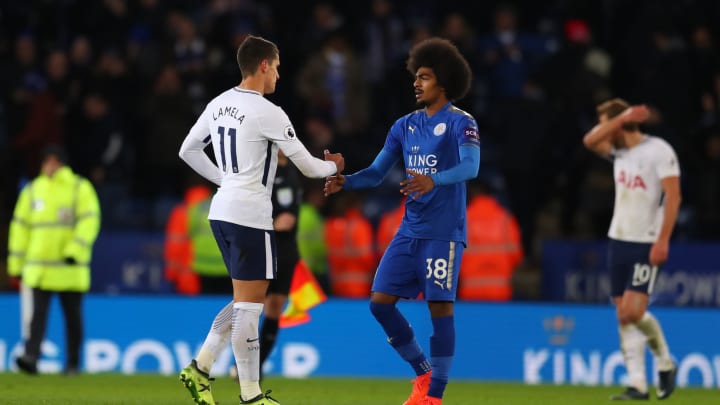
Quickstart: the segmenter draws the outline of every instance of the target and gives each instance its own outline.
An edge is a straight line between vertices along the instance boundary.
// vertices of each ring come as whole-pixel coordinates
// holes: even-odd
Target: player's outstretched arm
[[[326,150],[325,153],[325,160],[319,159],[311,155],[307,149],[302,145],[293,151],[289,151],[284,148],[283,144],[280,144],[280,148],[299,170],[305,176],[311,178],[323,178],[338,173],[338,171],[344,169],[344,159],[341,154],[337,153],[333,154]]]
[[[336,193],[344,188],[349,189],[364,189],[378,186],[382,181],[395,163],[397,162],[398,157],[387,151],[383,148],[370,166],[348,176],[341,175],[338,171],[337,175],[327,177],[324,189],[325,196]],[[326,153],[326,157],[334,155]],[[342,163],[344,170],[344,160]]]

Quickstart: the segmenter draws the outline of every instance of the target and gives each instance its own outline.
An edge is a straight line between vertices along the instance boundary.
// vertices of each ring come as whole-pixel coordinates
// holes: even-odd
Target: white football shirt
[[[663,139],[652,136],[647,136],[640,143],[631,148],[617,149],[613,150],[611,157],[614,163],[615,199],[613,215],[608,234],[610,238],[622,241],[652,243],[656,241],[663,222],[663,192],[660,180],[667,177],[680,176],[679,164],[673,148]]]
[[[284,111],[257,92],[236,87],[224,92],[211,101],[190,130],[180,149],[180,157],[197,172],[220,186],[213,197],[209,213],[209,219],[220,220],[254,228],[273,230],[271,194],[276,172],[278,147],[308,177],[327,177],[337,172],[334,162],[313,158],[298,138],[292,124]],[[205,155],[204,148],[212,142],[216,165]]]

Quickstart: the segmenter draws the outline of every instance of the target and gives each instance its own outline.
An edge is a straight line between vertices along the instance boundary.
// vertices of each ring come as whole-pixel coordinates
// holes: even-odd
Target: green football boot
[[[196,360],[194,358],[191,364],[186,367],[180,372],[179,379],[188,390],[190,393],[195,403],[201,405],[216,405],[212,395],[210,384],[214,379],[210,378],[208,373],[204,372],[198,368]]]
[[[275,399],[269,396],[272,390],[269,390],[265,393],[257,396],[247,401],[243,401],[241,396],[240,400],[240,404],[251,405],[280,405],[280,403]]]

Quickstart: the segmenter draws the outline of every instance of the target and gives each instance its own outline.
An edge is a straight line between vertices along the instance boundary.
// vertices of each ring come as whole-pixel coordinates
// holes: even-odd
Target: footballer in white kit
[[[207,171],[207,177],[220,186],[211,206],[209,218],[267,230],[273,230],[271,197],[277,165],[277,151],[278,147],[308,177],[325,177],[335,173],[336,169],[334,162],[315,159],[298,139],[292,124],[284,111],[257,92],[234,87],[221,94],[211,101],[190,131],[181,149],[181,156],[193,151],[192,160],[188,162],[192,167]],[[215,159],[220,170],[200,153],[211,141],[213,146]]]
[[[662,139],[640,132],[638,125],[649,117],[649,109],[643,105],[631,106],[621,99],[614,99],[597,106],[599,123],[585,135],[583,142],[588,149],[614,162],[615,201],[613,215],[608,233],[608,268],[610,275],[612,300],[616,307],[621,347],[627,370],[629,383],[626,391],[612,396],[610,400],[645,400],[649,398],[645,365],[646,344],[655,356],[659,371],[657,393],[658,399],[665,399],[674,391],[677,368],[672,359],[660,323],[647,309],[651,293],[661,264],[666,261],[669,253],[669,242],[680,206],[680,170],[677,157],[672,147]]]
[[[676,155],[672,147],[663,139],[646,134],[640,143],[629,149],[614,149],[611,154],[614,169],[615,189],[615,203],[613,216],[608,234],[610,238],[623,241],[651,243],[656,241],[663,221],[663,192],[661,184],[661,180],[667,177],[680,176],[680,169]]]
[[[268,244],[257,246],[271,254],[273,241],[271,237],[273,226],[271,197],[277,166],[277,153],[278,147],[308,177],[326,177],[336,172],[335,163],[314,158],[299,140],[286,113],[258,92],[234,87],[221,94],[211,101],[190,131],[179,152],[195,170],[220,186],[213,197],[208,218],[214,220],[266,231],[261,233]],[[259,279],[261,275],[240,274],[232,263],[229,267],[233,279]],[[274,265],[270,259],[262,267],[266,272],[262,278],[274,279]],[[211,142],[217,166],[202,151]],[[255,271],[258,267],[248,267],[247,271]]]
[[[196,172],[219,186],[212,200],[208,218],[232,282],[233,299],[217,313],[205,340],[196,357],[181,372],[179,377],[196,404],[212,405],[216,403],[211,392],[210,371],[215,361],[230,342],[234,354],[241,394],[240,403],[252,405],[279,405],[278,401],[260,389],[259,337],[258,324],[263,308],[269,280],[275,278],[277,261],[272,213],[272,192],[277,166],[278,147],[307,177],[322,178],[342,171],[345,165],[342,155],[325,152],[325,160],[313,157],[299,140],[289,119],[283,110],[263,97],[275,91],[280,61],[279,51],[275,43],[250,34],[238,48],[237,59],[242,78],[240,84],[222,93],[208,103],[204,111],[190,130],[180,149],[179,156]],[[212,143],[215,163],[203,152]]]
[[[611,276],[612,296],[621,296],[626,288],[645,292],[651,295],[654,282],[657,276],[658,265],[649,263],[649,252],[653,243],[657,240],[662,226],[664,216],[663,193],[661,182],[665,177],[680,177],[680,170],[676,155],[671,146],[663,139],[645,134],[638,144],[630,148],[614,149],[611,154],[614,168],[615,192],[615,201],[613,215],[608,234],[611,243],[609,260]],[[632,270],[631,279],[628,281],[628,270]]]

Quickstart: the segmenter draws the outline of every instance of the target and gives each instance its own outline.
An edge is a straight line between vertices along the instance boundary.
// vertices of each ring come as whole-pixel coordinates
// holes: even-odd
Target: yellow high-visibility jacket
[[[90,263],[92,255],[92,249],[100,229],[100,209],[97,195],[90,181],[75,174],[69,167],[65,166],[57,170],[51,178],[41,174],[22,190],[16,204],[9,231],[8,272],[9,276],[21,276],[23,283],[30,287],[51,291],[70,291],[87,292],[90,287]],[[66,264],[65,258],[73,258],[77,264]]]
[[[190,205],[188,209],[188,233],[191,241],[192,259],[191,269],[197,274],[203,276],[227,276],[228,274],[222,254],[218,246],[213,234],[208,217],[211,202],[211,198]]]

